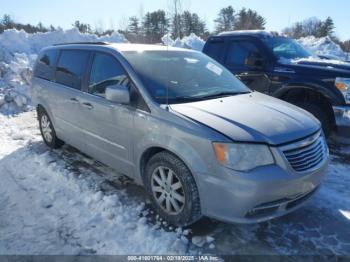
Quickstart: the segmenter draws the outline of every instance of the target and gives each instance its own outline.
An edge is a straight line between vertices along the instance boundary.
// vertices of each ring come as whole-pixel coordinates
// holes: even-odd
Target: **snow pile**
[[[77,29],[65,30],[60,30],[52,32],[43,33],[29,34],[22,30],[20,31],[14,29],[7,30],[0,35],[0,112],[10,114],[22,111],[27,110],[30,104],[30,81],[33,65],[39,51],[43,48],[57,43],[78,42],[89,42],[102,41],[119,43],[120,42],[128,42],[123,35],[116,32],[109,36],[99,37],[93,34],[82,34]]]
[[[29,34],[22,30],[20,31],[14,29],[10,30],[6,30],[4,33],[0,34],[0,45],[1,49],[5,49],[7,52],[14,53],[16,52],[30,54],[36,54],[44,47],[59,43],[76,42],[96,42],[100,41],[120,43],[121,42],[127,42],[126,38],[123,35],[116,32],[109,36],[105,36],[99,37],[94,34],[82,34],[76,28],[68,30],[59,30],[45,33],[41,33]]]
[[[310,37],[301,38],[297,40],[297,41],[309,50],[316,55],[333,60],[337,60],[346,61],[350,59],[350,55],[342,50],[340,46],[334,42],[332,40],[330,37],[327,37],[317,38],[313,36],[308,36]]]
[[[150,223],[147,217],[143,215],[145,208],[145,199],[133,199],[122,186],[109,189],[102,185],[107,185],[103,174],[97,173],[97,165],[93,164],[89,168],[87,162],[92,159],[81,158],[75,153],[66,156],[71,160],[76,156],[76,162],[69,163],[63,156],[69,153],[67,149],[51,151],[42,143],[34,112],[27,112],[15,117],[0,115],[0,135],[1,139],[0,156],[0,222],[0,255],[43,254],[47,255],[58,254],[112,254],[116,255],[127,254],[182,254],[186,252],[189,242],[180,229],[168,232],[157,223]],[[86,162],[82,166],[76,166],[80,161]]]
[[[186,36],[182,38],[183,39],[178,38],[174,40],[172,39],[170,34],[167,34],[162,37],[162,42],[166,45],[176,47],[191,49],[199,51],[202,51],[203,47],[204,47],[205,41],[195,34],[193,33],[192,33],[188,36]]]

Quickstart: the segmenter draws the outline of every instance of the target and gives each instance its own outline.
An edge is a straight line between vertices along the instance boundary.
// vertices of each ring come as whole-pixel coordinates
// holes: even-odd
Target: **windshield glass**
[[[250,90],[231,73],[212,59],[200,53],[187,51],[161,50],[155,51],[145,51],[141,52],[131,51],[127,51],[123,53],[125,57],[129,62],[141,79],[148,91],[155,101],[161,104],[167,103],[180,103],[207,99],[238,94],[250,92]]]
[[[273,52],[275,56],[279,59],[283,58],[288,59],[308,58],[308,57],[312,56],[312,54],[294,40],[289,38],[283,37],[274,37],[270,38],[267,38],[265,41],[269,47]]]

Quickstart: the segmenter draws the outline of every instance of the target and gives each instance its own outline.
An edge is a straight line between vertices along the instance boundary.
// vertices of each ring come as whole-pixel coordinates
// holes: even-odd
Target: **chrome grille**
[[[318,133],[302,141],[285,146],[282,150],[286,158],[293,169],[298,172],[303,172],[310,171],[316,169],[327,159],[328,155],[328,148],[324,138],[320,131]]]

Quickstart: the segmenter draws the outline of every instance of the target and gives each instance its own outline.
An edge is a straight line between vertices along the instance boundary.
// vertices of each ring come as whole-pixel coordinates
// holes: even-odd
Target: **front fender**
[[[160,148],[168,151],[172,153],[182,160],[189,169],[197,183],[197,174],[204,173],[208,171],[208,165],[204,159],[192,145],[193,142],[196,143],[197,147],[201,148],[200,152],[208,152],[209,147],[210,149],[209,154],[214,154],[213,150],[209,141],[203,142],[204,141],[185,141],[181,139],[176,135],[171,136],[169,135],[162,135],[160,136],[156,133],[151,133],[144,137],[135,145],[134,152],[137,152],[136,157],[137,168],[136,173],[136,179],[140,182],[142,182],[142,157],[144,153],[148,150],[152,148]]]

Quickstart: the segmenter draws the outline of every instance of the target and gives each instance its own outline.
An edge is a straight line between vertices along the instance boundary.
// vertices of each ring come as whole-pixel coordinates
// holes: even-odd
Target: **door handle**
[[[70,98],[70,102],[75,103],[79,103],[79,100],[75,98]]]
[[[93,109],[93,105],[87,102],[85,102],[81,104],[88,109],[91,109],[89,110]]]

